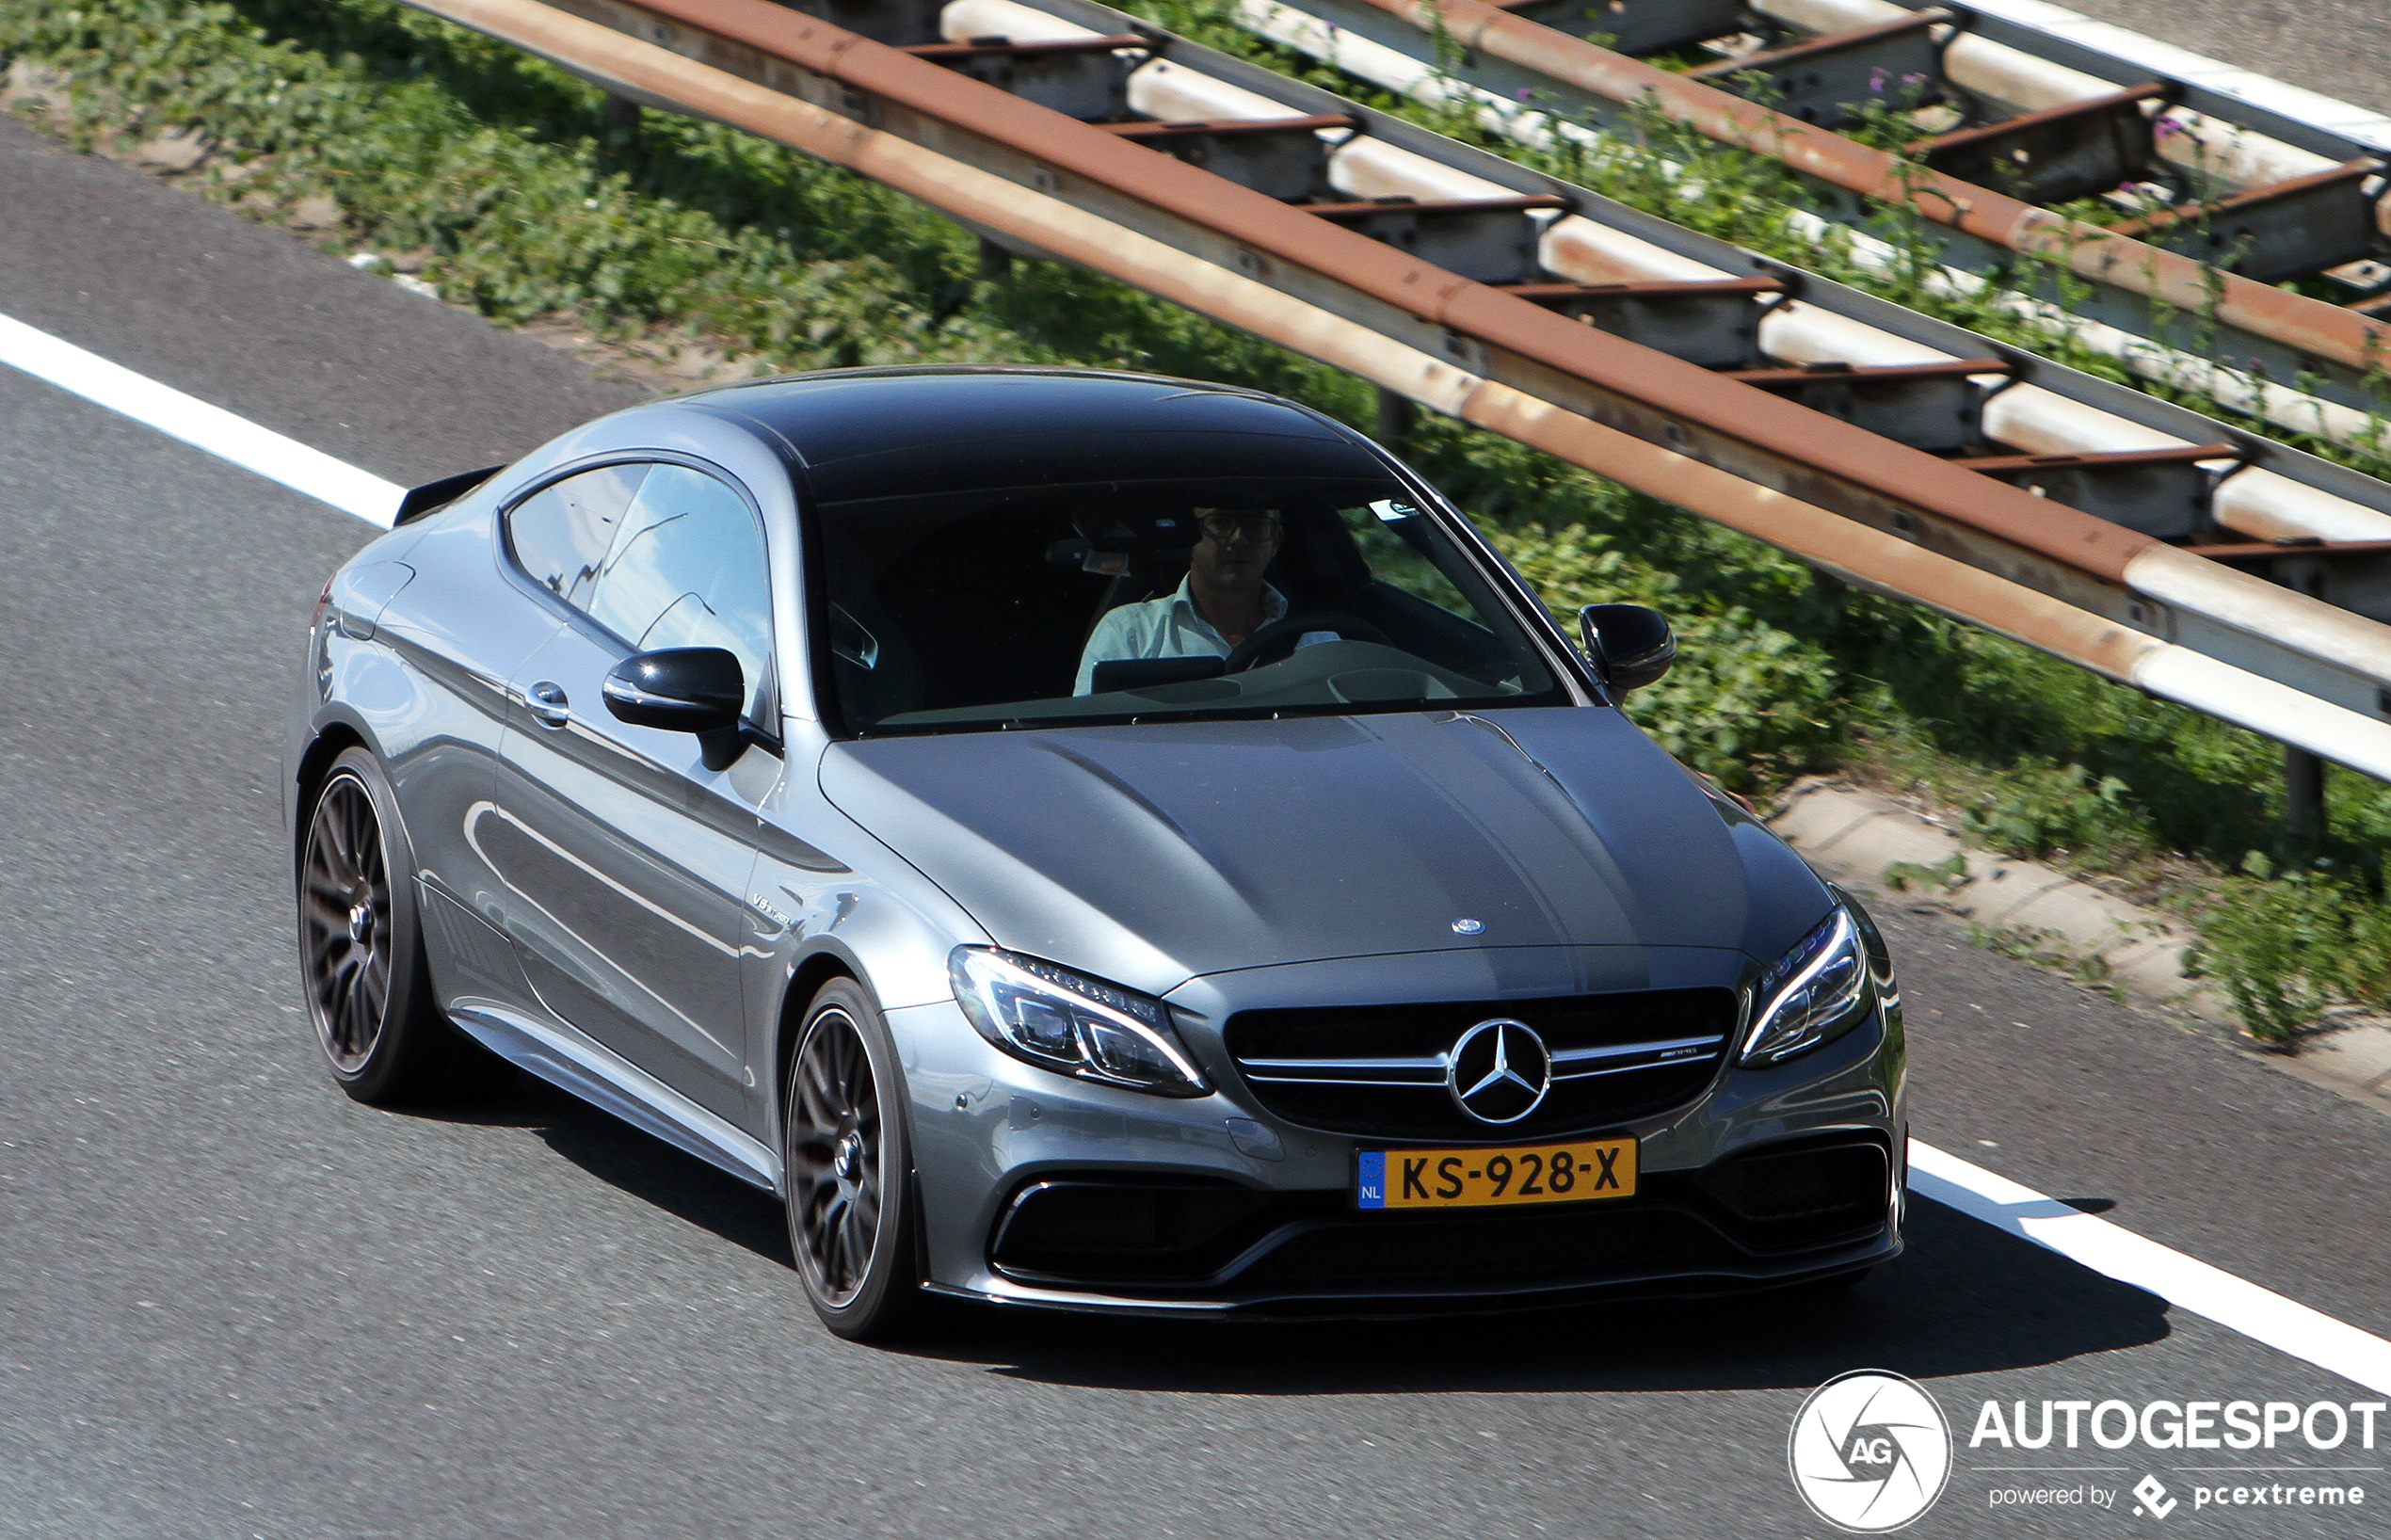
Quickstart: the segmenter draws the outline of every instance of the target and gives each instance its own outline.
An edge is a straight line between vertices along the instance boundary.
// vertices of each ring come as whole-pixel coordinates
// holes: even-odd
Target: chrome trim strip
[[[1550,1055],[1556,1067],[1562,1064],[1586,1062],[1648,1052],[1661,1052],[1679,1049],[1708,1047],[1724,1044],[1727,1039],[1725,1034],[1593,1048],[1554,1051]]]
[[[1315,1086],[1365,1086],[1408,1088],[1439,1089],[1445,1084],[1442,1079],[1400,1081],[1355,1079],[1294,1075],[1268,1076],[1247,1074],[1244,1078],[1251,1083],[1278,1084],[1296,1084]]]
[[[1441,1054],[1425,1057],[1262,1059],[1239,1059],[1240,1067],[1255,1069],[1294,1069],[1416,1070],[1442,1075],[1447,1067],[1447,1058]]]
[[[1248,1082],[1262,1083],[1404,1087],[1440,1084],[1449,1064],[1446,1054],[1430,1057],[1411,1057],[1291,1059],[1243,1059],[1235,1061]],[[1581,1079],[1691,1062],[1699,1055],[1690,1054],[1645,1063],[1604,1067],[1571,1068],[1566,1067],[1599,1064],[1606,1060],[1722,1047],[1728,1040],[1725,1034],[1552,1051],[1553,1081]],[[1432,1078],[1407,1080],[1363,1077],[1405,1072]]]
[[[1581,1069],[1566,1075],[1557,1073],[1553,1076],[1555,1083],[1645,1071],[1666,1067],[1677,1067],[1687,1065],[1716,1065],[1720,1055],[1696,1058],[1672,1059],[1591,1069]]]

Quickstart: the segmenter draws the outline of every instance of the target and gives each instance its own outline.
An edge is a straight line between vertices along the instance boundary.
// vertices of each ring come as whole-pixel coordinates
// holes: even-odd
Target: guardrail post
[[[1376,417],[1374,437],[1383,446],[1399,451],[1404,447],[1415,421],[1416,408],[1410,399],[1382,386],[1376,389]]]
[[[983,279],[997,281],[1010,277],[1014,255],[1010,249],[982,234],[978,242],[978,272]]]
[[[2324,801],[2325,762],[2317,755],[2298,746],[2285,746],[2285,827],[2295,839],[2309,844],[2321,843],[2327,829]]]
[[[603,121],[610,128],[621,129],[635,136],[642,128],[642,109],[638,102],[609,92],[605,98],[602,109]]]

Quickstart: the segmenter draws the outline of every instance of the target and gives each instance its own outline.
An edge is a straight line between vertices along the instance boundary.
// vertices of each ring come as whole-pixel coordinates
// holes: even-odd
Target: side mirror
[[[747,692],[738,657],[725,649],[701,647],[661,650],[634,654],[609,671],[602,689],[608,711],[618,719],[634,725],[698,734],[707,768],[720,770],[735,760],[740,749],[740,724]]]
[[[1620,695],[1654,682],[1665,675],[1677,656],[1676,639],[1667,619],[1656,610],[1633,603],[1587,604],[1578,613],[1582,646],[1598,677]]]

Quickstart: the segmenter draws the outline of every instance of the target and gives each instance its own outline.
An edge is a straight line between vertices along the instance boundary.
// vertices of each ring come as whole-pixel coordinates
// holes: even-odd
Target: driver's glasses
[[[1197,510],[1197,521],[1203,534],[1217,543],[1227,543],[1241,535],[1249,540],[1258,541],[1264,539],[1278,527],[1280,521],[1277,512],[1266,510],[1234,513],[1218,510]]]

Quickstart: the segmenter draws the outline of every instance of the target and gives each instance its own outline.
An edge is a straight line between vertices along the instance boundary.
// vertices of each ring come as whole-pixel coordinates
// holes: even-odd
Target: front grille
[[[1391,1139],[1480,1142],[1533,1140],[1612,1128],[1680,1106],[1699,1095],[1715,1077],[1740,1017],[1739,997],[1724,987],[1507,1001],[1239,1012],[1226,1023],[1225,1041],[1245,1082],[1267,1111],[1289,1122],[1324,1131]],[[1515,1019],[1533,1028],[1551,1054],[1552,1087],[1533,1112],[1514,1122],[1491,1126],[1461,1112],[1445,1086],[1449,1056],[1461,1035],[1476,1023],[1496,1019]]]

